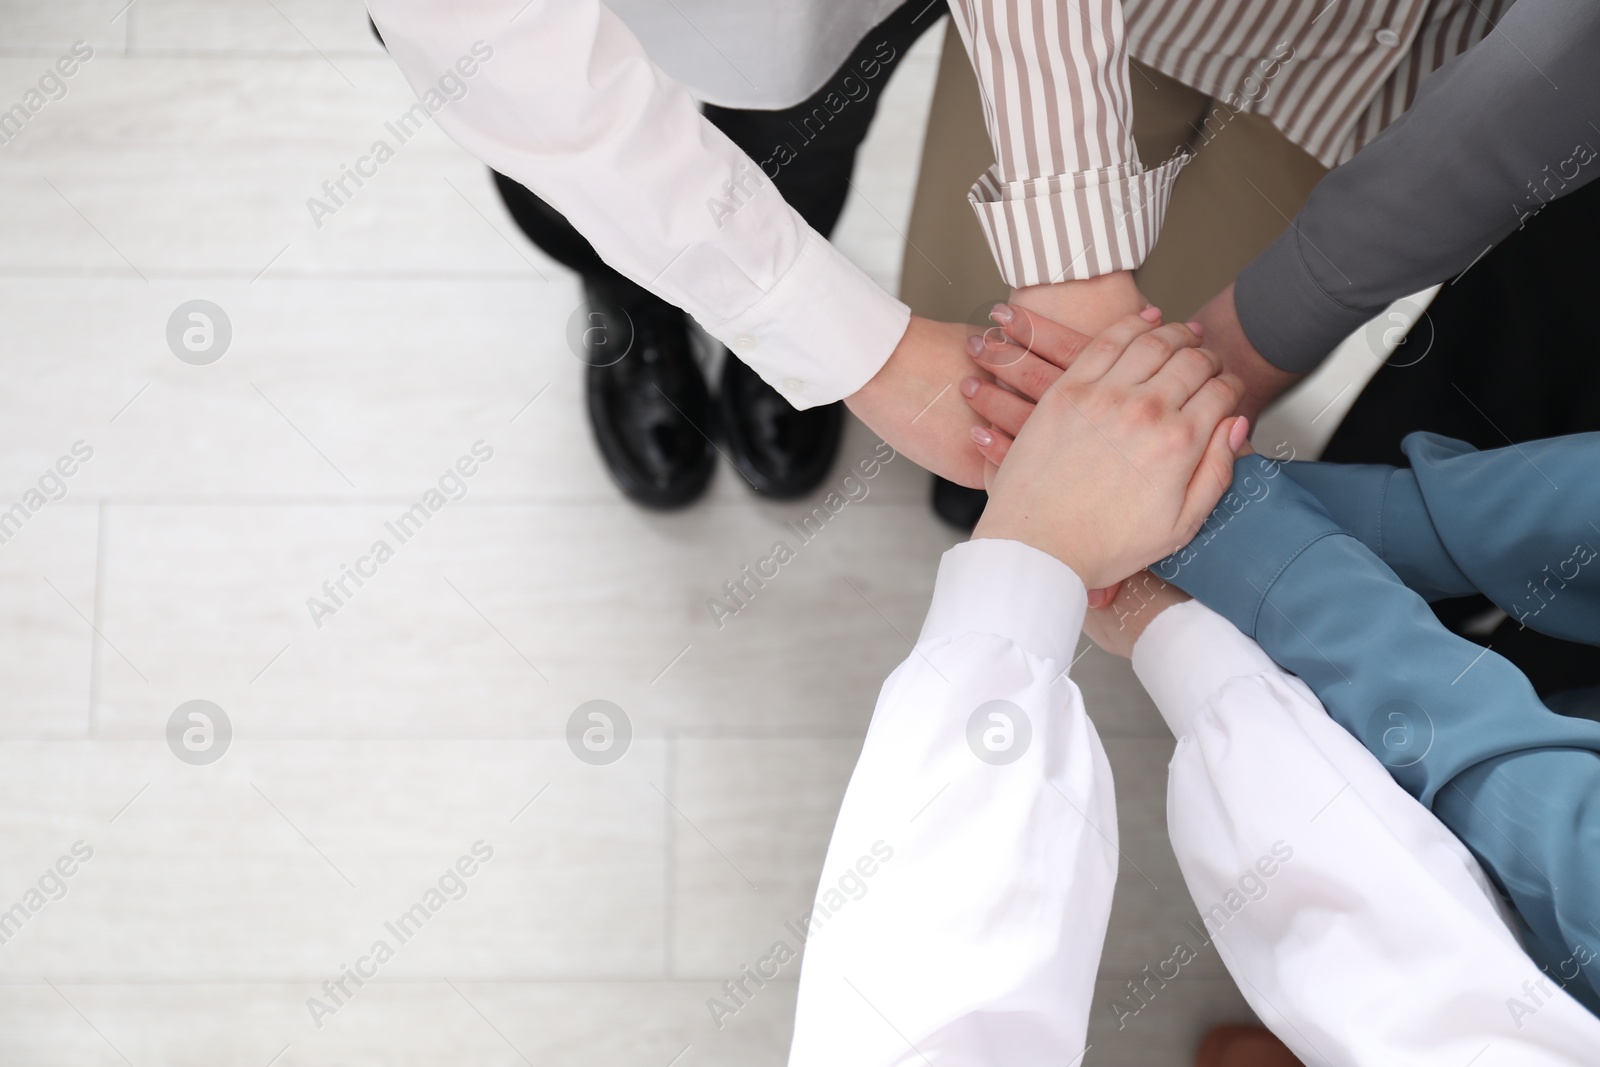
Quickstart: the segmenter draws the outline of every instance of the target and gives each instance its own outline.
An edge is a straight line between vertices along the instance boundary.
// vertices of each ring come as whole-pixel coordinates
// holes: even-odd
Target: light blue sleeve
[[[1224,616],[1313,689],[1335,719],[1386,765],[1399,783],[1435,811],[1476,855],[1513,901],[1531,933],[1530,947],[1586,957],[1579,970],[1596,985],[1579,982],[1571,990],[1593,1000],[1600,977],[1600,765],[1600,724],[1556,715],[1543,705],[1524,676],[1504,658],[1447,631],[1417,593],[1355,536],[1345,531],[1305,486],[1284,474],[1284,465],[1253,455],[1235,462],[1234,484],[1192,543],[1156,566],[1155,571]]]
[[[1358,538],[1411,588],[1429,601],[1480,592],[1525,626],[1567,640],[1600,645],[1600,434],[1571,435],[1480,452],[1462,441],[1416,432],[1403,443],[1411,468],[1314,463],[1286,463],[1282,470],[1312,493],[1336,523]]]

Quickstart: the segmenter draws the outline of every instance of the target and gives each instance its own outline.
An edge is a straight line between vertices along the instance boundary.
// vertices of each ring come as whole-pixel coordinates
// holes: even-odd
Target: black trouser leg
[[[585,237],[574,228],[560,212],[515,180],[496,171],[491,171],[502,199],[514,221],[528,239],[553,259],[578,273],[588,281],[601,283],[626,303],[633,304],[641,300],[655,298],[604,262]]]
[[[948,5],[928,0],[910,0],[867,34],[843,64],[814,95],[791,108],[774,111],[738,110],[706,105],[705,116],[758,164],[784,197],[816,231],[830,237],[847,198],[855,159],[877,110],[880,97],[891,74],[921,34],[939,22]]]
[[[917,38],[943,16],[947,5],[929,0],[910,0],[867,34],[837,72],[809,99],[791,108],[774,111],[741,110],[706,105],[705,116],[758,164],[802,217],[823,236],[830,235],[848,195],[854,160],[876,111],[880,95],[890,75]],[[628,299],[644,298],[644,291],[606,265],[586,239],[555,209],[511,179],[496,173],[496,182],[515,222],[530,240],[557,261],[590,279],[601,280]]]

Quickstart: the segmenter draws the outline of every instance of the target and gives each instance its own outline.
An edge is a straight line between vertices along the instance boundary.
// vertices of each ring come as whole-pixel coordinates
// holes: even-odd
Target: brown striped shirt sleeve
[[[997,163],[975,183],[969,197],[1006,283],[1018,287],[1087,278],[1139,266],[1155,242],[1174,179],[1187,157],[1178,157],[1150,170],[1140,164],[1133,138],[1126,41],[1120,0],[951,0],[956,23],[977,74]]]
[[[1326,167],[1344,162],[1409,107],[1424,76],[1481,40],[1512,5],[1511,0],[949,0],[977,75],[997,162],[974,186],[969,197],[1006,282],[1020,286],[1091,277],[1140,265],[1155,241],[1183,155],[1148,170],[1139,160],[1133,142],[1127,60],[1130,56],[1212,97],[1218,114],[1243,111],[1261,115]]]

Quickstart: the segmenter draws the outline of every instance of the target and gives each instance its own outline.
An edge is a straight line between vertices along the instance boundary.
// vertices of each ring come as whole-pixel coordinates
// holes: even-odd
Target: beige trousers
[[[1225,285],[1288,225],[1326,169],[1261,117],[1239,112],[1140,63],[1130,62],[1135,134],[1139,156],[1146,164],[1159,163],[1185,147],[1195,155],[1175,184],[1159,240],[1136,276],[1142,291],[1171,321],[1186,318]],[[956,31],[946,31],[903,259],[901,296],[916,314],[940,320],[986,323],[989,306],[1009,296],[966,198],[973,180],[993,163],[976,79]]]

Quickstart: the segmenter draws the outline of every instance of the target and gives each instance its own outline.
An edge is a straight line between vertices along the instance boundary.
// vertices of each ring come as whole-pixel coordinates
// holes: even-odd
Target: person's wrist
[[[1130,650],[1143,635],[1153,621],[1169,608],[1192,599],[1188,595],[1146,570],[1124,582],[1115,601],[1110,606],[1128,632]]]
[[[1017,541],[1052,556],[1073,571],[1089,590],[1107,582],[1099,574],[1104,568],[1069,537],[1063,537],[1054,524],[1033,520],[1026,512],[1014,513],[1006,500],[992,496],[972,534],[971,539],[997,539]]]
[[[1084,628],[1094,642],[1109,653],[1130,659],[1139,642],[1155,620],[1171,607],[1188,599],[1186,595],[1146,570],[1123,581],[1111,603],[1087,613]]]
[[[964,342],[977,327],[932,320],[912,315],[899,342],[874,377],[844,400],[851,412],[895,449],[916,464],[968,488],[982,488],[984,458],[973,449],[970,431],[981,423],[958,391],[961,379],[974,372]]]
[[[1140,311],[1148,304],[1134,282],[1132,271],[1120,271],[1091,278],[1013,289],[1010,302],[1058,323],[1090,335],[1097,334],[1117,320]]]
[[[1210,300],[1195,317],[1205,329],[1206,347],[1220,356],[1225,371],[1237,376],[1245,388],[1236,412],[1255,420],[1266,406],[1297,382],[1302,376],[1281,370],[1265,358],[1252,344],[1238,317],[1234,296],[1234,285],[1230,284]]]

